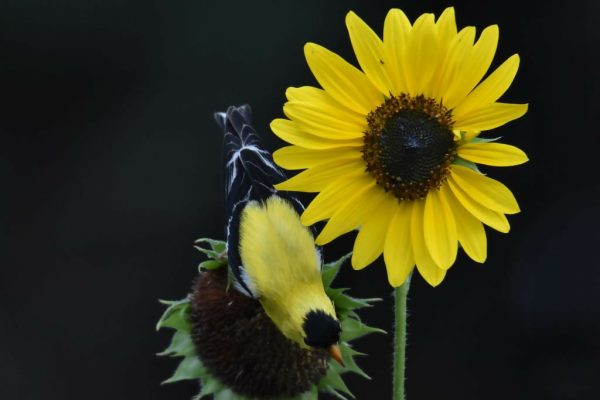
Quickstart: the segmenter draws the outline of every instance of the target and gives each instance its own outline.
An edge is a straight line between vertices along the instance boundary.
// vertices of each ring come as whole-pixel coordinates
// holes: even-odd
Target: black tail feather
[[[265,150],[259,137],[251,125],[252,112],[248,104],[240,107],[229,107],[226,113],[215,113],[215,118],[224,131],[224,159],[226,175],[225,193],[228,216],[238,202],[244,200],[252,200],[263,201],[275,193],[274,185],[286,179],[285,174],[274,164],[271,154]]]
[[[290,192],[279,192],[272,186],[285,180],[286,176],[275,164],[271,155],[263,146],[259,136],[251,125],[252,112],[250,106],[244,105],[239,107],[230,106],[226,112],[219,112],[214,115],[216,121],[223,131],[224,135],[224,166],[226,175],[225,184],[225,193],[227,225],[227,242],[229,263],[240,289],[250,295],[254,295],[248,283],[244,281],[243,270],[238,248],[239,240],[239,220],[241,212],[247,203],[251,201],[263,202],[274,194],[289,201],[299,214],[303,213],[304,207]]]

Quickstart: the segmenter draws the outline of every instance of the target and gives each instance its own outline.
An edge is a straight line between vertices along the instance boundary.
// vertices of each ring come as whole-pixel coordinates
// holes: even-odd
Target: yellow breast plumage
[[[240,225],[240,252],[246,276],[246,282],[258,296],[267,313],[287,337],[303,345],[302,331],[296,328],[301,326],[307,313],[313,310],[321,310],[334,317],[335,313],[332,303],[325,294],[320,275],[320,256],[315,247],[312,233],[301,224],[298,214],[286,200],[274,195],[263,203],[251,202],[243,210]]]

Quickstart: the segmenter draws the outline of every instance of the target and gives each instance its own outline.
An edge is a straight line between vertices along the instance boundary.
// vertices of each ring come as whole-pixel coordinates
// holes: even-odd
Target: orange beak
[[[341,351],[339,345],[335,344],[333,345],[332,345],[328,348],[329,354],[332,358],[336,360],[343,368],[345,365],[342,358]]]

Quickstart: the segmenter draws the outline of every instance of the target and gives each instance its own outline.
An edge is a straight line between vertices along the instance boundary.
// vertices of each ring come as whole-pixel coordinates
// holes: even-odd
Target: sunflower
[[[511,166],[527,162],[527,156],[518,148],[480,137],[480,133],[500,126],[525,114],[529,105],[501,103],[497,101],[511,85],[519,65],[519,55],[512,55],[484,79],[495,54],[499,32],[497,24],[484,28],[477,40],[474,26],[457,30],[453,8],[447,8],[436,21],[433,14],[423,14],[412,24],[400,9],[392,9],[386,16],[382,40],[353,11],[347,14],[346,23],[353,48],[362,72],[334,53],[314,43],[306,44],[304,50],[308,65],[322,89],[308,86],[288,89],[283,110],[287,119],[275,119],[270,125],[275,134],[293,145],[279,149],[274,155],[275,162],[287,169],[306,169],[276,187],[281,190],[319,192],[302,215],[302,223],[311,225],[321,220],[329,220],[315,241],[322,245],[351,230],[359,229],[354,245],[352,263],[355,269],[365,268],[383,253],[389,282],[394,287],[401,285],[415,266],[429,284],[437,286],[455,261],[459,244],[471,259],[482,264],[487,256],[487,241],[483,224],[506,234],[510,227],[505,214],[517,214],[520,209],[511,191],[503,184],[482,174],[476,165]]]
[[[169,346],[160,356],[181,357],[179,365],[173,375],[162,383],[170,383],[185,380],[201,380],[201,392],[193,399],[198,400],[210,396],[218,400],[280,399],[313,400],[318,399],[318,392],[328,393],[339,399],[355,398],[344,382],[345,375],[350,372],[371,379],[357,364],[356,356],[363,355],[353,348],[353,341],[370,334],[386,332],[362,322],[356,311],[369,306],[381,299],[362,299],[349,296],[344,289],[331,287],[339,271],[349,255],[321,266],[321,277],[326,294],[331,299],[342,327],[340,349],[343,356],[344,366],[331,359],[325,350],[303,349],[285,337],[268,316],[262,306],[257,302],[230,287],[232,277],[228,265],[225,241],[203,238],[196,241],[196,248],[209,258],[199,265],[199,272],[190,294],[184,299],[177,301],[160,301],[168,307],[157,324],[157,329],[170,328],[175,331]]]

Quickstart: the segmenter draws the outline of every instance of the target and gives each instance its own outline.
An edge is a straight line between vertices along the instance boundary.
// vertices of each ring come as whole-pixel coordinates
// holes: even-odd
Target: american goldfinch
[[[282,171],[274,165],[271,154],[263,148],[260,139],[250,124],[251,112],[249,106],[229,107],[226,113],[218,113],[214,116],[224,133],[225,190],[227,226],[227,254],[232,275],[234,288],[243,294],[258,300],[268,316],[283,335],[301,347],[327,349],[331,357],[343,364],[338,343],[341,331],[333,303],[325,293],[321,277],[321,256],[315,245],[312,232],[301,224],[299,216],[303,210],[302,204],[288,192],[278,192],[272,186],[286,179]]]

